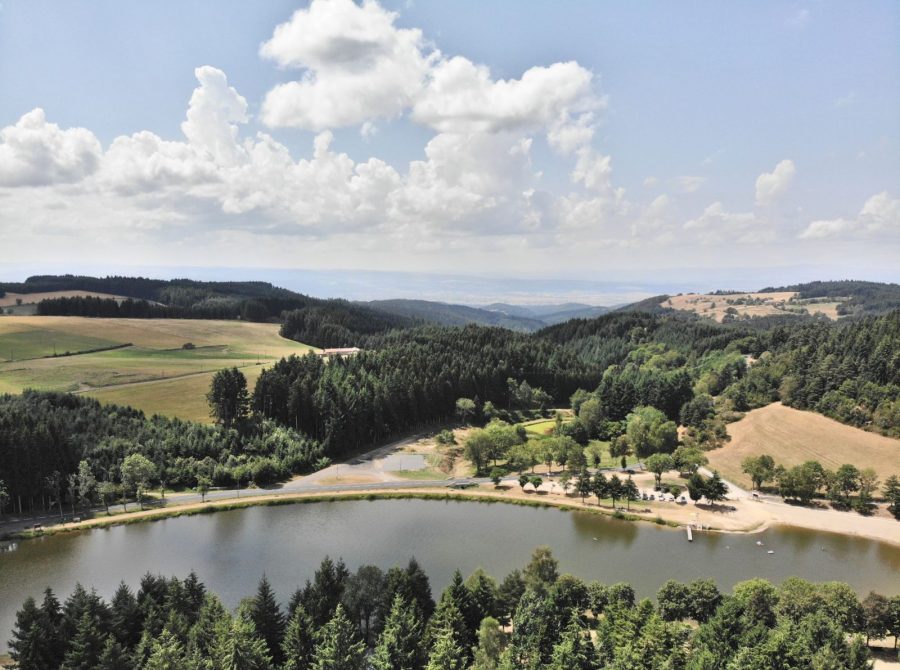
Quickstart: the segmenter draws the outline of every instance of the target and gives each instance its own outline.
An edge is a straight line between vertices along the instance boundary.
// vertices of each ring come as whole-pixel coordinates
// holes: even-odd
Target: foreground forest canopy
[[[54,670],[58,668],[228,670],[465,670],[603,670],[793,670],[799,668],[869,669],[868,641],[900,633],[900,598],[870,593],[861,602],[849,586],[835,582],[817,584],[791,577],[777,587],[759,578],[737,584],[731,594],[722,594],[710,579],[684,584],[669,580],[659,590],[655,600],[637,600],[630,584],[587,583],[571,575],[560,575],[557,562],[547,547],[538,547],[524,570],[515,570],[499,582],[479,569],[465,580],[458,570],[435,604],[427,576],[413,558],[407,566],[386,570],[366,564],[352,574],[341,561],[323,560],[313,579],[293,593],[284,608],[265,577],[233,613],[193,573],[184,580],[145,575],[136,591],[123,583],[109,602],[78,585],[62,604],[49,588],[38,601],[30,597],[19,610],[9,649],[20,670]]]

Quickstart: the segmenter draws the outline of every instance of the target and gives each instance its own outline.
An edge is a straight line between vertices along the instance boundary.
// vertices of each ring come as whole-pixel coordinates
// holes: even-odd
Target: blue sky
[[[896,278],[900,259],[900,4],[893,2],[389,2],[353,5],[347,0],[240,2],[226,0],[177,2],[1,0],[0,40],[0,248],[15,248],[16,270],[76,262],[86,267],[166,265],[376,269],[612,279],[619,273],[677,273],[678,269],[787,268],[801,263],[814,276]]]

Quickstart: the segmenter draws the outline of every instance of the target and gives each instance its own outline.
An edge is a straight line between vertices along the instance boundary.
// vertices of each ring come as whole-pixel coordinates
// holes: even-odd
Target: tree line
[[[477,399],[478,404],[489,402],[503,408],[515,402],[509,380],[516,380],[515,392],[520,394],[522,381],[556,399],[566,398],[578,387],[599,380],[596,372],[548,342],[501,329],[470,326],[457,329],[432,326],[388,333],[371,340],[373,347],[349,358],[334,358],[327,362],[315,355],[285,358],[262,372],[254,390],[252,404],[254,411],[321,441],[331,453],[340,454],[433,422],[453,419],[458,398]]]
[[[61,393],[27,390],[20,395],[0,395],[0,479],[6,490],[6,507],[22,514],[55,507],[62,513],[64,504],[73,509],[127,497],[135,497],[152,485],[164,488],[198,488],[265,485],[321,466],[326,454],[321,444],[285,426],[242,414],[226,424],[209,426],[158,416],[149,417],[131,408],[102,404],[91,398]],[[128,463],[137,474],[129,474]]]
[[[868,641],[900,633],[900,598],[871,593],[861,601],[847,585],[836,582],[817,584],[791,577],[777,587],[759,578],[737,584],[730,595],[720,592],[712,580],[699,579],[687,584],[668,580],[656,593],[656,602],[637,599],[631,585],[589,582],[561,573],[548,547],[538,547],[523,570],[515,570],[499,582],[479,569],[465,579],[458,570],[435,603],[428,578],[416,561],[384,571],[368,564],[351,573],[342,562],[325,558],[311,580],[295,591],[283,607],[264,575],[256,591],[232,613],[193,573],[184,579],[145,575],[136,591],[122,583],[109,602],[78,584],[63,603],[48,588],[39,601],[29,597],[17,613],[9,649],[20,670],[93,669],[184,670],[448,670],[604,670],[792,670],[799,667],[856,670],[870,667]]]
[[[796,500],[806,505],[822,493],[832,504],[843,509],[854,509],[865,514],[871,513],[874,506],[874,499],[879,487],[878,472],[872,468],[860,469],[851,464],[843,464],[833,471],[826,468],[818,461],[810,460],[790,468],[777,464],[771,456],[764,454],[742,460],[742,471],[749,476],[755,489],[761,489],[766,482],[773,482],[779,494],[786,500]],[[882,489],[883,498],[888,502],[888,510],[900,520],[900,479],[894,474],[885,479]]]

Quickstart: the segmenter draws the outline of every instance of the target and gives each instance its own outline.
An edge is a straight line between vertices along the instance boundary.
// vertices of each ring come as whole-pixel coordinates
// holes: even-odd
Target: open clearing
[[[525,423],[524,425],[527,433],[540,436],[545,436],[552,435],[556,425],[555,419],[546,419],[537,421]]]
[[[860,468],[875,467],[881,481],[892,474],[900,475],[900,441],[848,426],[818,414],[790,408],[777,402],[750,412],[743,419],[728,426],[728,432],[732,439],[724,447],[707,453],[710,469],[718,469],[725,478],[748,488],[752,483],[741,470],[741,462],[745,457],[769,454],[779,465],[792,466],[808,460],[816,460],[829,469],[834,469],[845,463],[850,463]]]
[[[802,314],[804,310],[810,314],[820,313],[835,321],[839,316],[836,310],[841,301],[820,302],[798,299],[796,292],[766,292],[768,293],[696,294],[691,293],[674,296],[662,302],[661,306],[674,309],[693,312],[699,315],[721,322],[730,308],[736,311],[738,316],[765,316],[791,314]]]
[[[280,337],[277,324],[246,323],[238,321],[109,319],[73,317],[0,317],[0,392],[18,393],[27,388],[88,393],[104,401],[131,405],[147,412],[209,422],[205,398],[212,374],[217,370],[232,366],[243,368],[251,390],[262,369],[282,357],[293,354],[302,355],[313,348]],[[52,357],[53,349],[73,352],[128,344],[124,348],[67,356]],[[51,357],[22,359],[15,353],[11,362],[5,358],[16,344],[32,353]],[[189,342],[194,348],[184,349]]]
[[[134,406],[142,410],[149,416],[156,414],[204,423],[210,423],[211,419],[206,398],[214,372],[210,371],[171,379],[156,380],[135,384],[112,386],[84,392],[84,394],[97,399],[105,403]],[[262,371],[268,365],[260,364],[241,368],[251,393]]]

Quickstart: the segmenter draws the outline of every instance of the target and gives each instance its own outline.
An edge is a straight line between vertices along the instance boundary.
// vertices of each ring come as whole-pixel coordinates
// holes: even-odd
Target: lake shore
[[[490,484],[462,489],[425,489],[411,485],[387,489],[363,489],[351,491],[311,491],[291,493],[269,493],[188,503],[85,519],[78,522],[52,525],[39,532],[25,531],[7,534],[11,540],[116,525],[121,525],[256,506],[313,503],[326,501],[407,498],[438,500],[467,500],[477,502],[529,505],[583,511],[617,517],[632,521],[642,521],[674,527],[700,524],[705,531],[728,533],[756,533],[777,525],[784,525],[869,539],[900,546],[900,522],[886,517],[864,517],[853,512],[805,508],[763,500],[736,499],[717,506],[639,501],[631,504],[630,509],[620,502],[615,509],[608,500],[601,504],[556,492],[528,493],[516,487],[496,488]]]

